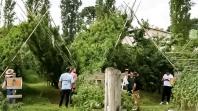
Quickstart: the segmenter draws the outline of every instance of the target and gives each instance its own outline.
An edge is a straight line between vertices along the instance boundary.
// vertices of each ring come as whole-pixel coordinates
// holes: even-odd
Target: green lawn
[[[70,107],[68,108],[64,107],[64,105],[60,108],[58,107],[59,99],[59,90],[47,85],[45,82],[39,82],[42,81],[39,77],[34,77],[34,79],[38,78],[37,82],[33,83],[34,80],[30,80],[30,82],[26,81],[23,85],[23,90],[22,90],[18,92],[23,94],[23,99],[19,101],[22,101],[22,103],[18,102],[20,103],[10,106],[11,111],[79,111],[79,108],[75,107]],[[161,96],[158,94],[142,92],[141,95],[141,105],[140,107],[141,111],[167,111],[168,109],[172,107],[172,105],[159,105],[160,100]],[[103,111],[103,109],[99,110],[96,111]]]
[[[78,108],[76,108],[70,107],[66,109],[64,106],[61,108],[58,107],[59,97],[59,91],[56,89],[52,87],[46,85],[46,83],[26,83],[24,86],[23,94],[24,96],[23,100],[22,111],[64,111],[78,111]],[[141,93],[141,108],[140,106],[141,111],[166,111],[173,106],[171,105],[159,105],[160,99],[161,96],[157,94],[145,93]]]

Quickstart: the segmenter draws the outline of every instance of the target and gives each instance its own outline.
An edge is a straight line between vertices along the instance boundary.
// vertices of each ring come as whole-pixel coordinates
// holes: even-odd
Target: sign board
[[[22,98],[22,95],[7,95],[7,98]]]
[[[7,78],[7,88],[5,89],[22,89],[22,78],[21,77],[17,77],[15,78]]]

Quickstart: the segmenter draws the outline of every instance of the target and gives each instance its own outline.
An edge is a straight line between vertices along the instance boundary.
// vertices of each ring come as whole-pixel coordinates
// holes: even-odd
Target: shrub
[[[104,104],[103,102],[104,100],[104,91],[102,87],[103,86],[101,86],[94,84],[86,82],[84,83],[82,83],[77,90],[77,92],[78,94],[73,96],[73,101],[74,105],[78,107],[82,110],[87,111],[91,111],[93,109],[99,109],[103,108]]]
[[[181,110],[192,110],[192,111],[196,110],[196,107],[198,107],[198,78],[197,74],[192,72],[187,72],[185,73],[184,71],[184,73],[181,77],[176,83],[173,90],[174,98],[174,102],[178,109]]]
[[[129,92],[123,91],[121,97],[121,101],[122,109],[126,109],[128,111],[132,109],[133,108],[133,104],[132,101],[133,103],[132,96],[127,93]]]

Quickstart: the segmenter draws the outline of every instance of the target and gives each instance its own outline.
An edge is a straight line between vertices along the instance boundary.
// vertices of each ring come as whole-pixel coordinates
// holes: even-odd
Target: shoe
[[[170,103],[166,102],[166,106],[167,105]]]
[[[165,102],[160,102],[160,106],[161,105]]]
[[[138,108],[134,108],[131,110],[136,111],[137,111]]]

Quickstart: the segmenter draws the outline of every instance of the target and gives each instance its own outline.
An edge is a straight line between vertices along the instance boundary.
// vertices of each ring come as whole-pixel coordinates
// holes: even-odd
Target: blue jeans
[[[7,89],[7,95],[13,95],[14,94],[14,90],[12,89]],[[13,98],[8,98],[8,102],[11,103],[13,102]]]

